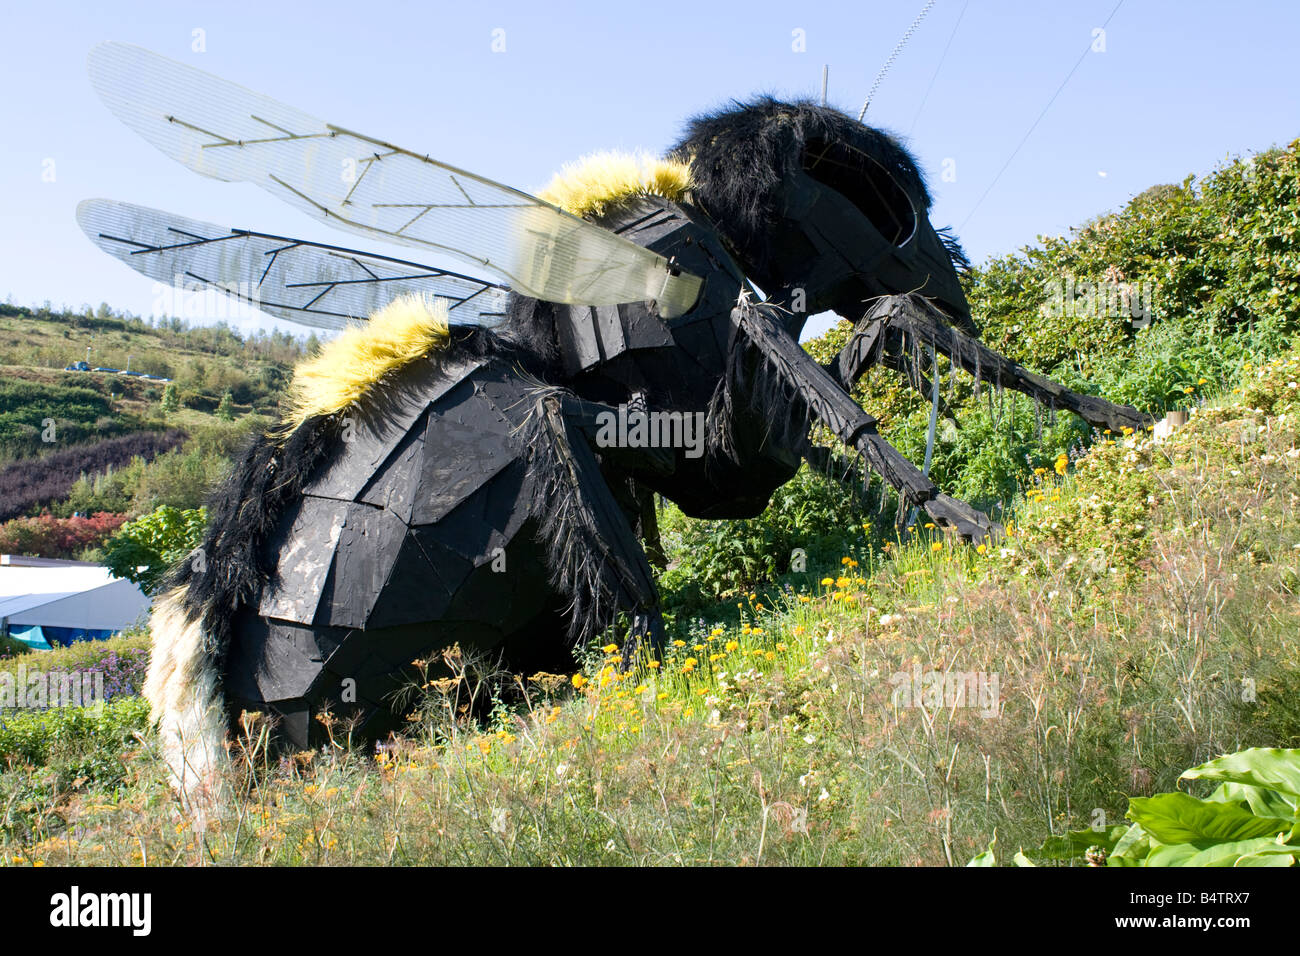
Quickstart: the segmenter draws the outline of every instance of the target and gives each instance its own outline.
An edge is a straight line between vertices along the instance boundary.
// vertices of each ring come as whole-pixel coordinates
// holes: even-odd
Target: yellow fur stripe
[[[355,404],[386,376],[431,351],[444,349],[449,339],[447,301],[420,294],[410,294],[396,299],[372,315],[369,322],[349,329],[323,345],[317,354],[297,365],[288,396],[288,411],[283,415],[279,433],[287,436],[311,417],[339,412]]]
[[[609,151],[594,153],[564,167],[537,196],[576,216],[601,216],[612,206],[634,197],[652,195],[675,201],[681,200],[690,189],[690,167],[678,161],[654,158],[648,155]]]

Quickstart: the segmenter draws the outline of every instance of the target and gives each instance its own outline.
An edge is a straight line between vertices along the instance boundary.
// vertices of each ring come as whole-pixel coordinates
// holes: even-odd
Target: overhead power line
[[[1031,125],[969,213],[958,228],[959,233],[970,220],[1005,172],[1087,56],[1093,47],[1091,41]],[[1119,0],[1102,25],[1103,30],[1123,4],[1124,0]]]

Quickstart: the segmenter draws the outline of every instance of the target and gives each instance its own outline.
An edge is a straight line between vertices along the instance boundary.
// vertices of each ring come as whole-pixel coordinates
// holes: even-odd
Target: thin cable
[[[962,230],[1000,179],[1025,143],[1039,124],[1084,60],[1092,50],[1091,41],[1023,137],[1015,149],[958,228],[958,233]],[[1119,0],[1101,26],[1104,30],[1125,0]]]
[[[934,4],[936,0],[927,0],[923,8],[903,35],[878,73],[868,94],[858,117],[858,121],[862,122],[870,102],[877,90],[883,78],[901,51],[906,42],[910,38],[926,15]]]
[[[966,0],[960,12],[927,87],[908,132],[908,136],[910,136],[928,99],[954,39],[958,28],[969,4],[969,0]]]

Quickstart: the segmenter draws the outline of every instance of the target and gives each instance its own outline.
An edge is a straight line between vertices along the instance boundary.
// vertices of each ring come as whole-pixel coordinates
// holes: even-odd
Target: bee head
[[[929,220],[930,197],[922,175],[911,155],[889,134],[860,123],[840,111],[808,102],[788,103],[765,97],[695,118],[670,156],[690,163],[693,200],[730,244],[747,274],[773,302],[804,307],[805,315],[829,309],[855,321],[867,309],[866,300],[878,295],[916,292],[932,298],[957,324],[974,329],[957,274],[968,265],[956,241],[933,228]]]

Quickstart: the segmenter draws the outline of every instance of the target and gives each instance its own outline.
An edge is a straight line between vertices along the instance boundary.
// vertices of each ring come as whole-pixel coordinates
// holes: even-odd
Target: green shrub
[[[792,561],[811,569],[834,563],[863,541],[863,526],[871,513],[867,499],[858,483],[824,477],[804,465],[793,479],[775,492],[767,509],[759,516],[749,520],[711,521],[687,518],[670,505],[663,524],[663,542],[673,562],[660,581],[668,607],[690,607],[769,582],[792,571]],[[811,576],[812,572],[795,567],[793,571]],[[797,562],[798,550],[803,551],[803,562]]]
[[[183,510],[164,505],[141,517],[122,526],[104,546],[104,563],[116,576],[138,582],[148,593],[153,593],[168,570],[194,552],[202,542],[207,517],[205,508]]]

